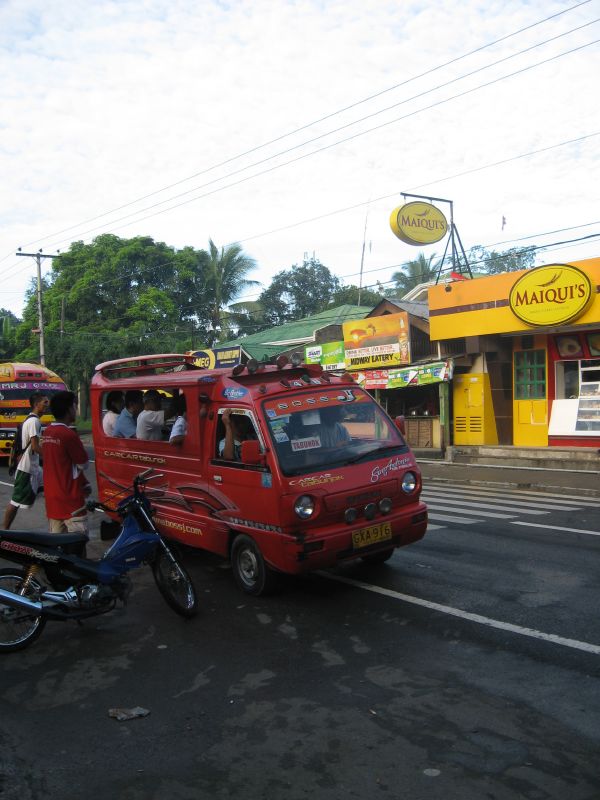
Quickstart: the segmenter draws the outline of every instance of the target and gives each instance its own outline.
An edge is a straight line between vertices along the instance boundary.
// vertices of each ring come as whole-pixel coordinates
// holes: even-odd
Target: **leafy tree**
[[[20,321],[11,311],[1,308],[0,311],[0,360],[9,361],[13,359],[15,349],[16,327]]]
[[[478,273],[493,274],[529,269],[535,265],[535,259],[536,247],[532,245],[524,248],[511,248],[502,252],[487,249],[478,245],[469,250],[468,259],[473,271]]]
[[[276,326],[317,313],[331,304],[335,295],[341,288],[340,281],[315,257],[303,261],[302,266],[294,265],[288,270],[281,271],[275,275],[270,284],[260,295],[259,302],[263,310],[263,316],[267,327]]]
[[[247,286],[254,284],[244,276],[255,265],[237,245],[219,250],[209,241],[210,252],[187,247],[178,251],[149,237],[125,239],[109,234],[99,237],[90,244],[75,241],[68,251],[53,260],[52,270],[43,280],[46,355],[48,366],[60,374],[74,388],[88,383],[97,362],[151,352],[180,351],[200,346],[210,346],[227,304]],[[14,349],[23,360],[39,361],[39,338],[32,330],[38,327],[35,283],[27,293],[22,322],[14,330]]]
[[[332,306],[346,305],[376,306],[384,297],[384,289],[381,284],[377,284],[377,291],[366,288],[359,289],[359,287],[354,285],[344,286],[339,289],[332,295],[331,302]]]
[[[415,258],[403,264],[400,271],[396,272],[392,275],[393,286],[388,291],[388,295],[401,298],[412,289],[422,283],[432,281],[436,278],[439,265],[439,261],[434,263],[436,257],[435,253],[428,257],[422,252]]]

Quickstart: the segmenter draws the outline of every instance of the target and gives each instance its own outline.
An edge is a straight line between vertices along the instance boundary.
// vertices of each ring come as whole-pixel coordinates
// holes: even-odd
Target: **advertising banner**
[[[344,322],[343,327],[346,369],[355,371],[372,368],[400,366],[410,363],[410,348],[408,315],[405,311],[398,313],[352,321]]]
[[[453,360],[441,362],[435,362],[430,364],[399,369],[381,370],[369,370],[365,371],[360,382],[363,387],[369,390],[376,389],[388,389],[403,388],[409,386],[419,386],[451,380],[453,373]]]
[[[236,346],[228,348],[220,348],[192,351],[187,354],[195,357],[194,363],[198,366],[207,369],[233,367],[240,363],[241,357],[241,346]]]
[[[345,370],[346,366],[344,356],[344,343],[340,341],[313,345],[309,345],[305,347],[305,363],[312,364],[320,364],[324,370],[329,371]]]

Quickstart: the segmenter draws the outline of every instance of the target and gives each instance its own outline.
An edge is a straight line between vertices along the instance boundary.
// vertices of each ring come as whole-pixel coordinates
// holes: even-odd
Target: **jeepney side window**
[[[260,440],[252,414],[248,410],[231,408],[219,408],[218,413],[218,418],[216,427],[215,458],[230,461],[241,461],[241,442],[248,440]],[[223,414],[227,414],[231,422],[233,453],[229,457],[225,452],[227,448],[227,429],[223,419]]]
[[[159,387],[147,386],[141,389],[141,398],[142,409],[133,417],[136,424],[136,435],[127,438],[138,438],[137,423],[143,413],[147,421],[144,427],[144,435],[138,437],[144,440],[168,442],[173,425],[179,413],[178,409],[181,405],[181,401],[176,391],[166,390]],[[118,418],[126,404],[127,394],[117,389],[102,395],[102,426],[106,436],[115,436],[114,430]],[[144,398],[149,398],[149,402],[143,403]],[[123,438],[117,434],[117,438]]]

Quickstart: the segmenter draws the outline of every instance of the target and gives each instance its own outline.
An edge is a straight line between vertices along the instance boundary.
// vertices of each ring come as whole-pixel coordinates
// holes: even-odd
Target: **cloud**
[[[313,252],[340,276],[355,274],[359,263],[366,207],[259,239],[248,237],[397,191],[398,199],[371,203],[367,235],[374,243],[367,265],[386,281],[393,270],[383,269],[414,257],[415,251],[394,238],[388,226],[389,213],[403,192],[427,183],[427,193],[452,199],[464,246],[498,241],[502,214],[509,220],[502,237],[518,237],[593,220],[598,160],[598,139],[437,184],[436,179],[600,130],[594,70],[598,44],[454,99],[448,98],[598,38],[597,24],[440,89],[436,86],[593,19],[591,3],[396,89],[214,170],[210,167],[475,49],[565,8],[558,4],[508,2],[495,9],[477,0],[463,4],[330,2],[167,2],[163,0],[79,4],[22,0],[0,6],[0,68],[5,78],[0,89],[0,163],[4,197],[0,215],[0,290],[15,292],[8,307],[20,312],[25,285],[33,270],[11,255],[18,245],[66,249],[71,241],[111,230],[121,236],[148,235],[176,246],[205,247],[209,236],[219,243],[249,239],[247,249],[259,262],[262,281]],[[228,179],[222,176],[395,103],[403,105]],[[170,204],[207,194],[166,214],[162,206],[140,214],[161,213],[138,222],[114,219],[215,179],[220,180]],[[95,222],[75,225],[197,173],[196,178]],[[384,127],[278,169],[273,166],[388,121]],[[591,245],[566,252],[569,258],[596,254]]]

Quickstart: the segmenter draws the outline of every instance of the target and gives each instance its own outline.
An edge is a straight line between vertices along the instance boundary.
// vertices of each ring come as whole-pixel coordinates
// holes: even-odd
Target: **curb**
[[[562,493],[564,494],[574,492],[574,496],[580,496],[582,499],[589,498],[595,499],[600,498],[600,490],[591,489],[580,487],[575,488],[571,487],[566,487],[560,484],[548,484],[523,482],[505,481],[475,480],[468,478],[452,477],[454,478],[445,478],[423,475],[423,482],[428,483],[451,484],[465,484],[471,486],[511,489],[526,491],[536,491],[550,493]]]

